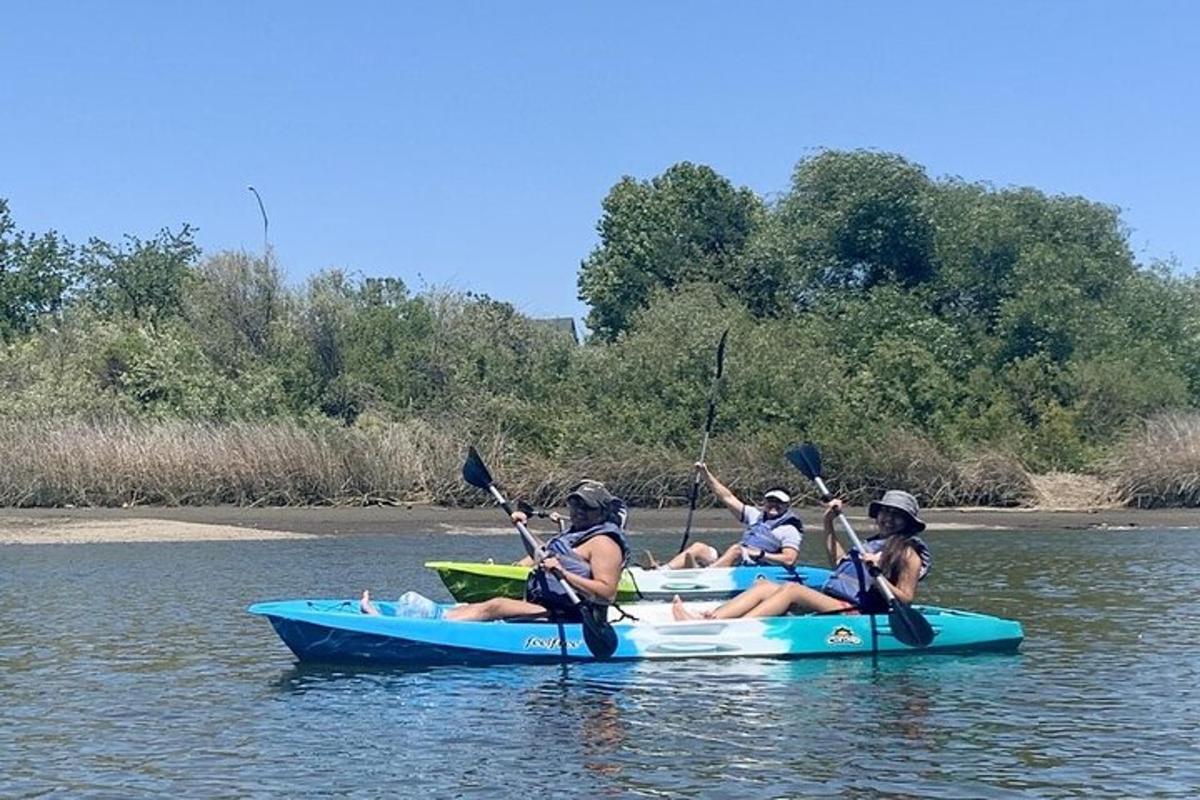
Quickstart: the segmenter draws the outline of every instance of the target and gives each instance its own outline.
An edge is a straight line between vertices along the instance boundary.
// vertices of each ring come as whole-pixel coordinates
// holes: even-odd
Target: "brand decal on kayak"
[[[558,637],[549,637],[529,636],[524,643],[524,648],[527,650],[531,649],[548,650],[562,650],[562,640]],[[566,650],[572,650],[577,649],[583,645],[582,641],[578,640],[567,640],[566,645]]]
[[[832,632],[826,640],[827,645],[862,645],[862,640],[851,628],[844,626],[837,626]]]

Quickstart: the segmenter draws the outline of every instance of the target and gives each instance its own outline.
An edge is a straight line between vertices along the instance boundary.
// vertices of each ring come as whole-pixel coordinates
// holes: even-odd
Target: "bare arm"
[[[560,578],[587,596],[609,603],[615,601],[623,561],[620,547],[611,539],[606,536],[600,536],[587,542],[578,549],[579,554],[586,557],[592,572],[592,578],[587,578],[562,570],[557,571]],[[557,564],[557,559],[548,559],[548,566],[554,568]]]
[[[896,582],[892,586],[896,598],[902,602],[911,604],[914,600],[916,593],[922,564],[920,556],[911,548],[907,548]]]
[[[829,502],[823,518],[823,525],[826,547],[830,562],[834,566],[846,556],[846,552],[836,537],[834,527],[834,521],[841,512],[843,505],[839,499],[834,499]]]
[[[713,493],[731,512],[738,521],[742,523],[745,504],[715,477],[704,462],[697,462],[696,467]]]
[[[773,564],[791,568],[797,563],[799,557],[799,553],[797,549],[790,547],[784,547],[779,554],[762,552],[758,560],[763,563]]]
[[[511,514],[511,519],[514,524],[523,524],[527,523],[528,517],[523,512],[515,511]],[[536,562],[528,555],[513,563],[514,566],[531,566]],[[537,541],[540,547],[541,543],[531,532],[535,541]]]

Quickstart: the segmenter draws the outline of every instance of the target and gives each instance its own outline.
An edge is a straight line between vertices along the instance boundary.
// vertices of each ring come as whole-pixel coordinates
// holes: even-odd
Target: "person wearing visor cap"
[[[699,567],[725,567],[756,564],[792,567],[797,563],[803,534],[803,522],[790,510],[791,497],[783,488],[772,488],[764,493],[761,507],[746,503],[740,499],[712,473],[704,462],[697,462],[695,467],[714,494],[745,527],[741,540],[719,554],[715,547],[702,542],[694,542],[661,567],[668,569]]]
[[[834,521],[842,509],[842,500],[834,499],[829,502],[824,518],[826,545],[833,572],[819,590],[797,583],[778,584],[764,579],[713,611],[698,613],[688,610],[677,595],[674,600],[673,614],[676,620],[779,616],[792,612],[847,613],[879,614],[888,612],[888,603],[874,580],[874,574],[882,575],[891,585],[897,600],[912,604],[916,594],[918,582],[926,576],[932,564],[932,553],[919,535],[925,528],[916,498],[906,491],[891,490],[869,505],[868,515],[875,520],[877,534],[863,543],[863,552],[847,552],[836,539]]]

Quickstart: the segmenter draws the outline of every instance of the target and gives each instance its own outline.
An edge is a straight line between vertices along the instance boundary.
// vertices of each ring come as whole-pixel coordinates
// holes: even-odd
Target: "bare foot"
[[[647,549],[644,552],[646,566],[645,569],[650,570],[659,569],[661,565],[655,558],[651,551]]]
[[[673,618],[677,621],[685,621],[702,619],[701,615],[697,614],[686,609],[680,595],[675,595],[672,601],[672,612]]]
[[[369,615],[379,615],[378,611],[373,605],[370,600],[369,590],[364,590],[361,597],[359,606],[361,613]]]

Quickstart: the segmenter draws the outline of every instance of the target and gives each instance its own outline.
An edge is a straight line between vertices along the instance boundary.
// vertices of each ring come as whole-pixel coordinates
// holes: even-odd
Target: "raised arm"
[[[834,522],[843,509],[843,504],[840,499],[834,498],[828,504],[823,519],[823,526],[825,537],[825,542],[830,564],[835,566],[846,556],[846,552],[836,537]]]
[[[731,512],[739,522],[743,522],[743,516],[745,504],[727,487],[716,478],[704,462],[697,462],[695,466],[713,493]]]

